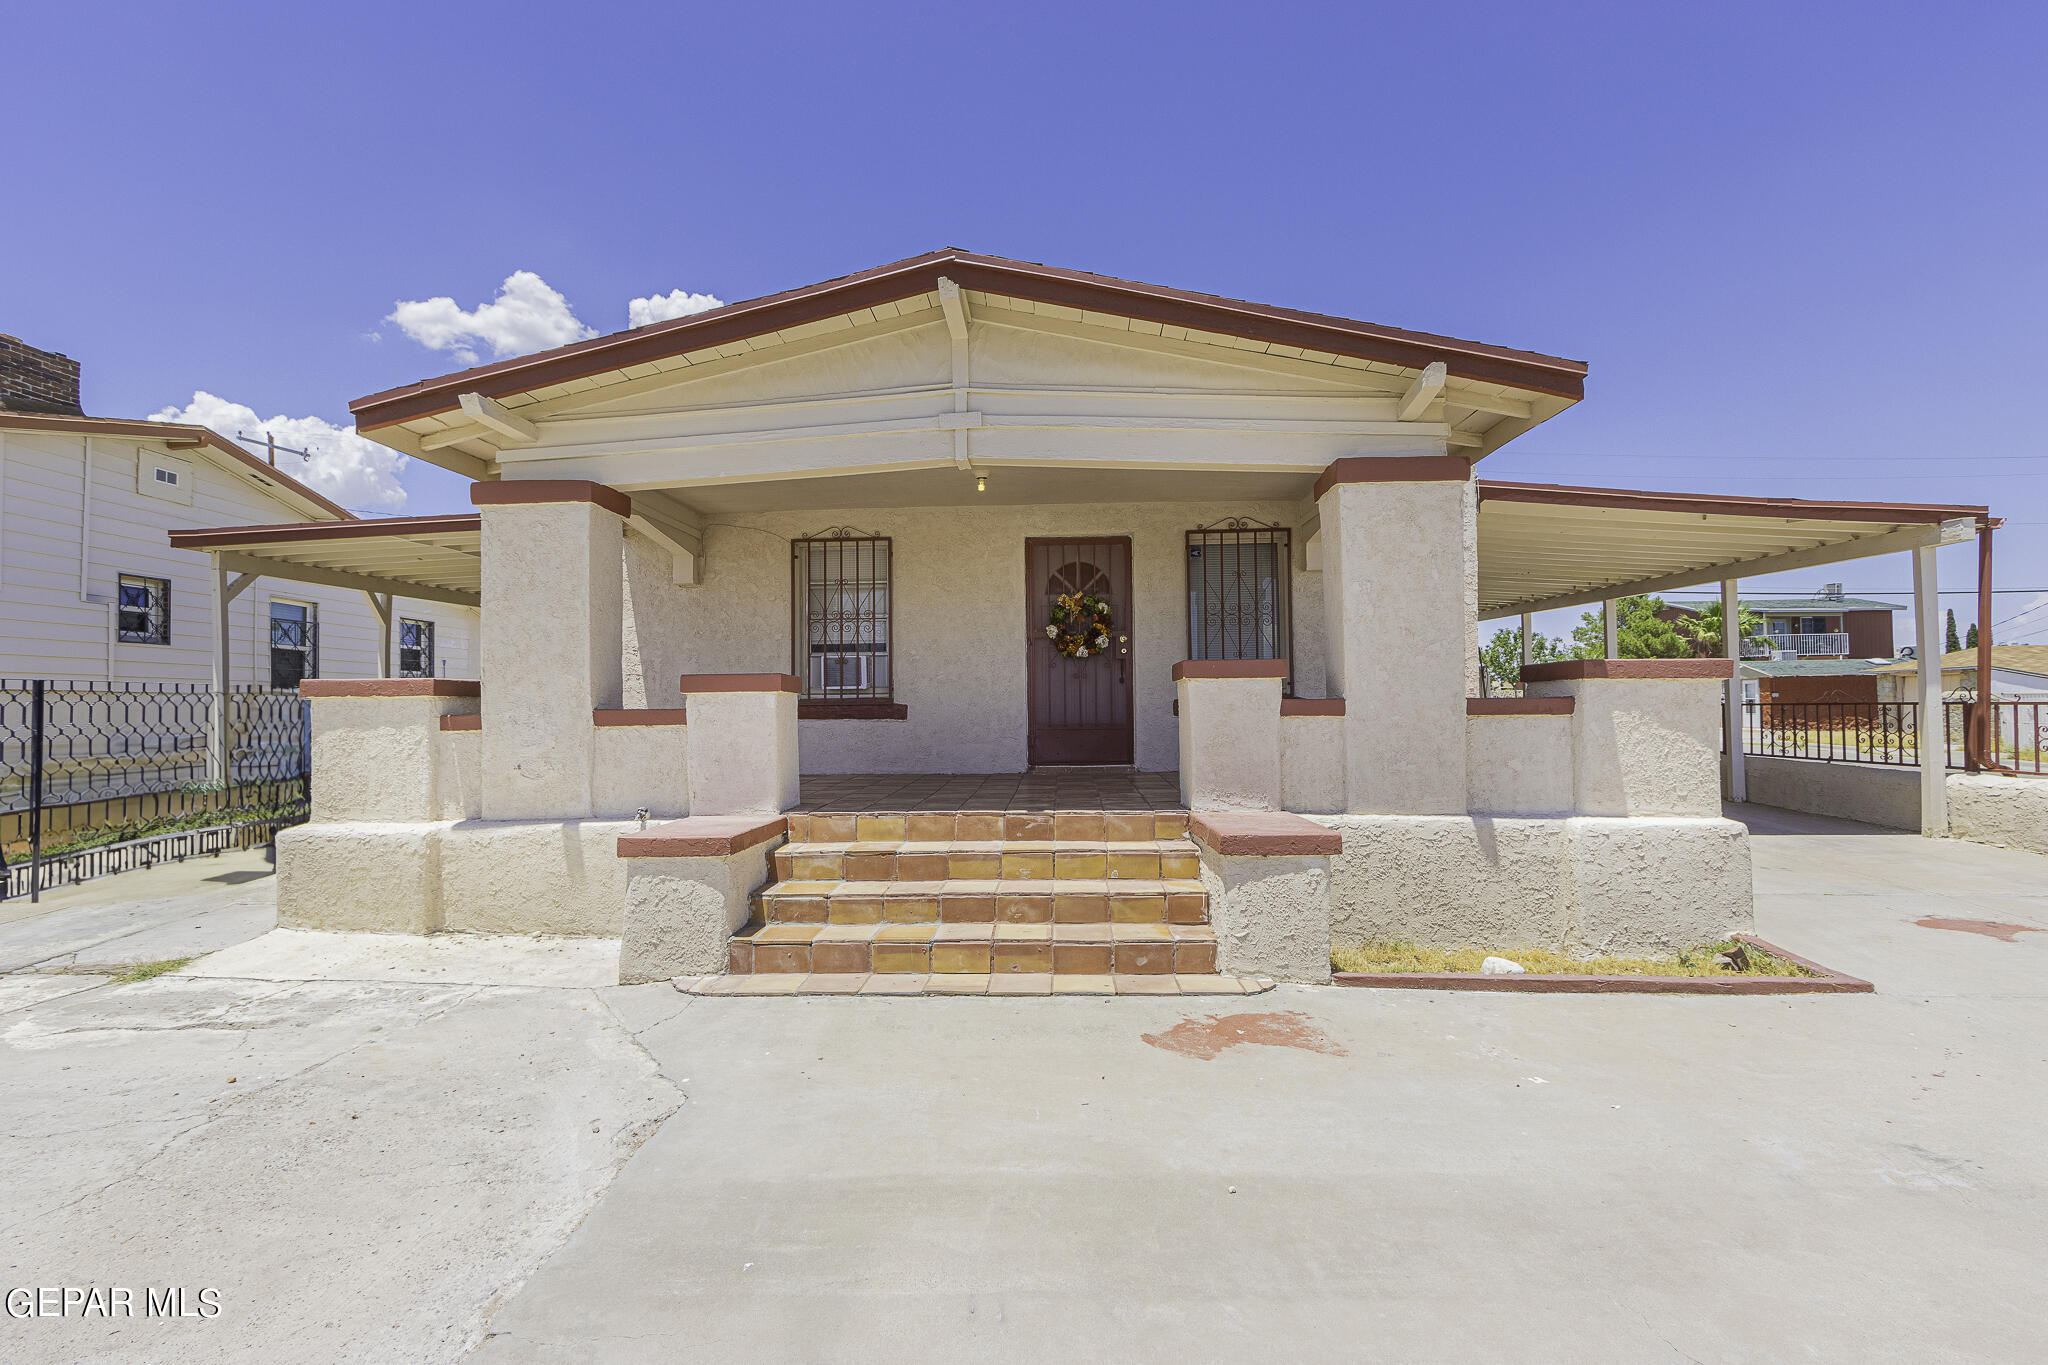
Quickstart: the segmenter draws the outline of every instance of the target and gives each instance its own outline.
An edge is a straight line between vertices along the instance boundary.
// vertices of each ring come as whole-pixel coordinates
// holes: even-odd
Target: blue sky
[[[590,328],[624,327],[628,300],[681,289],[735,301],[949,244],[1572,356],[1591,363],[1587,401],[1483,463],[1487,477],[1793,496],[1988,503],[2011,523],[1999,540],[1998,587],[2048,590],[2048,457],[2030,401],[2048,376],[2044,51],[2048,11],[2037,5],[1176,5],[990,6],[80,5],[11,10],[0,122],[11,131],[0,236],[0,329],[82,360],[88,411],[143,416],[209,394],[270,414],[346,423],[348,399],[459,365],[386,320],[399,302],[447,298],[472,311],[517,270],[538,274]],[[1904,591],[1910,568],[1896,555],[1755,587]],[[465,506],[462,482],[414,462],[401,475],[410,512]],[[2000,639],[2048,640],[2048,595]],[[1944,551],[1944,586],[1970,586],[1973,551]],[[2036,598],[2000,596],[2001,619]]]

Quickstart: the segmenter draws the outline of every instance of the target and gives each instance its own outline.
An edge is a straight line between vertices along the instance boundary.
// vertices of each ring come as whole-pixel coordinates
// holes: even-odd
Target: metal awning
[[[1863,557],[1965,541],[1997,522],[1984,507],[1772,499],[1480,481],[1478,531],[1479,613],[1482,619],[1584,605],[1629,595],[1650,594],[1730,579],[1807,569]]]
[[[169,531],[172,547],[208,552],[224,573],[275,578],[473,607],[481,603],[481,519],[477,513]]]

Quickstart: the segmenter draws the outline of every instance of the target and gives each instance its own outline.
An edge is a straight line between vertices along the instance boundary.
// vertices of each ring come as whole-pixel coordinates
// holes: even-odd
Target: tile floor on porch
[[[1020,774],[885,774],[805,775],[801,780],[801,799],[794,812],[1028,811],[1182,811],[1178,772],[1138,772],[1130,768],[1037,768]]]

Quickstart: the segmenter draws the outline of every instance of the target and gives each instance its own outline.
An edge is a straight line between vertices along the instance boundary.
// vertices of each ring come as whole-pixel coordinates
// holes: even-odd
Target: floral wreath
[[[1061,656],[1073,659],[1083,659],[1108,651],[1113,623],[1111,608],[1103,597],[1085,592],[1057,595],[1051,607],[1045,633]]]

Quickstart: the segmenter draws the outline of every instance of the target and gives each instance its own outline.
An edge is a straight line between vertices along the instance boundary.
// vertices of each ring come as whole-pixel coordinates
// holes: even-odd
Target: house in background
[[[2048,645],[1992,645],[1992,698],[2031,701],[2048,700]],[[1942,690],[1945,694],[1966,693],[1974,697],[1977,689],[1976,651],[1972,649],[1943,654],[1941,661]],[[1912,701],[1916,662],[1906,660],[1873,668],[1872,677],[1880,701]]]
[[[1892,614],[1906,609],[1903,605],[1845,596],[1841,584],[1826,584],[1816,596],[1795,598],[1745,599],[1740,606],[1761,620],[1760,630],[1742,643],[1743,660],[1831,659],[1888,660],[1895,656]],[[1696,608],[1673,604],[1657,614],[1672,623],[1698,615]]]
[[[0,677],[210,684],[216,667],[214,567],[206,553],[172,547],[168,532],[229,522],[353,522],[351,513],[219,434],[199,426],[83,415],[77,361],[0,334]],[[320,583],[232,573],[225,658],[229,684],[292,688],[307,677],[362,678],[388,671],[399,676],[476,676],[477,610],[458,601],[391,600],[387,635],[376,604],[338,579]]]

